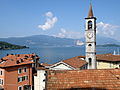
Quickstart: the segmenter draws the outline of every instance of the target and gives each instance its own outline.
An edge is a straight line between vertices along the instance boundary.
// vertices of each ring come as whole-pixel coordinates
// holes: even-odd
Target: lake
[[[51,64],[59,61],[62,60],[77,56],[81,55],[85,55],[85,47],[82,46],[78,47],[43,47],[33,46],[35,47],[31,47],[28,49],[29,48],[24,49],[10,50],[0,50],[0,58],[4,57],[5,56],[7,55],[5,54],[28,54],[35,53],[40,56],[40,62],[42,63],[44,62],[51,63]],[[115,49],[116,52],[120,52],[118,51],[119,49],[119,47],[97,47],[97,54],[113,53]]]

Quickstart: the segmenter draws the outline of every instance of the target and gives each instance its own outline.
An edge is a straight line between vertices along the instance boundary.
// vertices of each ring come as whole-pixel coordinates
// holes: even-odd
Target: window
[[[0,84],[3,85],[3,79],[0,79]]]
[[[44,77],[45,76],[48,74],[44,73]]]
[[[18,77],[18,82],[20,82],[20,77]]]
[[[3,86],[3,80],[2,78],[2,83],[1,83]]]
[[[22,82],[22,77],[18,77],[18,82]]]
[[[0,71],[0,75],[2,75],[2,71]]]
[[[24,90],[31,90],[31,85],[24,85],[23,89],[24,87]]]
[[[92,46],[92,44],[88,44],[88,46]]]
[[[88,21],[88,29],[92,29],[92,21]]]
[[[23,76],[22,79],[23,82],[25,80],[25,76]]]
[[[22,73],[22,68],[19,68],[18,70],[18,74]]]
[[[24,72],[27,72],[27,68],[25,66],[24,68]]]
[[[2,81],[0,78],[0,83],[1,85],[1,81]]]
[[[28,76],[23,76],[22,79],[22,81],[27,80],[28,80]]]
[[[47,80],[45,79],[42,81],[45,82]]]
[[[25,76],[25,80],[28,80],[28,76]]]
[[[88,58],[89,62],[89,65],[93,64],[92,63],[92,58]]]
[[[22,90],[22,86],[20,86],[19,85],[18,90]]]
[[[28,80],[28,76],[24,76],[22,77],[18,77],[18,82],[22,82],[23,81]]]

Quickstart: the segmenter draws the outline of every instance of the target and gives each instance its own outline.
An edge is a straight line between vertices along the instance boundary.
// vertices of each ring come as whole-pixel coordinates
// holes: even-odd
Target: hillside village
[[[78,56],[64,60],[58,62],[54,64],[42,63],[40,61],[40,56],[36,55],[35,53],[29,54],[8,54],[4,57],[0,59],[0,90],[120,90],[120,55],[106,54],[96,54],[96,18],[93,14],[92,5],[90,5],[90,7],[87,18],[85,18],[86,22],[85,32],[86,44],[86,52],[85,50],[86,55],[84,56]]]

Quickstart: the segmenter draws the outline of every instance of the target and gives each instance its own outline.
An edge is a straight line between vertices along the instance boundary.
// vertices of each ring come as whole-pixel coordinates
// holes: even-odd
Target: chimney
[[[16,62],[16,64],[19,64],[20,63],[18,59]]]

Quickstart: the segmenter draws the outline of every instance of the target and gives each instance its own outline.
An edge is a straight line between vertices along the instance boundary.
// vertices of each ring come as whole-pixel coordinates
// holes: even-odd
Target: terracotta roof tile
[[[98,90],[111,90],[109,89],[116,90],[120,90],[120,69],[114,69],[106,70],[100,69],[102,70],[70,70],[66,71],[68,70],[57,71],[59,70],[53,71],[52,70],[48,72],[48,76],[47,87],[48,90],[71,90],[75,89],[80,90],[82,89],[89,90],[93,89]]]
[[[19,65],[30,64],[35,63],[32,61],[34,58],[34,56],[36,60],[38,58],[39,59],[38,55],[36,58],[35,56],[37,55],[33,54],[17,54],[15,55],[11,54],[13,55],[10,54],[4,57],[0,60],[0,67],[7,67]]]
[[[97,56],[97,60],[100,61],[100,60],[105,61],[120,61],[120,55],[107,54],[100,54],[98,55]]]
[[[39,66],[41,67],[37,67],[38,70],[48,70],[43,66]]]
[[[116,61],[120,61],[120,55],[106,54],[97,54],[96,57],[97,57],[97,61],[111,61],[115,62]],[[86,62],[85,61],[81,59],[85,59],[85,56],[76,56],[78,57],[74,57],[66,60],[62,60],[71,65],[74,65],[74,62],[76,66],[81,60],[83,64]],[[83,63],[83,62],[84,62],[84,63]]]
[[[84,65],[88,63],[84,60],[81,59],[84,59],[84,56],[77,56],[69,59],[63,60],[64,63],[66,63],[71,66],[75,68],[79,68]]]
[[[76,56],[77,57],[69,58],[70,59],[62,60],[65,63],[75,68],[79,68],[84,65],[88,63],[85,61],[85,56]],[[120,55],[113,55],[113,54],[98,54],[98,55],[96,55],[97,56],[97,61],[112,61],[112,62],[120,61]],[[42,66],[51,66],[51,65],[54,65],[54,64],[43,63],[43,64],[41,64]],[[56,63],[55,64],[56,64]]]
[[[52,64],[45,63],[41,63],[42,66],[51,66]]]

